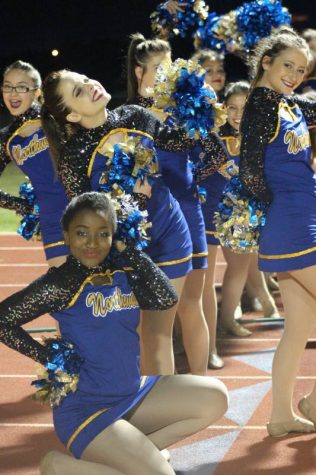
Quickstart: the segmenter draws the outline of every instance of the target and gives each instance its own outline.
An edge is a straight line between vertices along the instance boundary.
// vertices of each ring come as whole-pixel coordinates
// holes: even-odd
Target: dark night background
[[[6,66],[16,59],[22,59],[30,62],[45,76],[49,71],[66,67],[85,74],[102,82],[113,95],[113,106],[122,101],[125,94],[125,83],[123,69],[129,34],[140,30],[147,38],[151,35],[149,20],[149,16],[159,2],[155,0],[57,0],[53,1],[43,0],[0,0],[1,13],[0,42],[0,65],[1,73]],[[316,28],[316,0],[284,0],[283,5],[287,7],[293,16],[293,26],[299,31],[307,27]],[[187,58],[193,53],[192,40],[188,39],[175,38],[171,43],[174,58],[179,56]],[[247,76],[247,69],[238,58],[228,56],[227,61],[228,79],[236,79]],[[220,13],[224,13],[244,3],[240,0],[205,0],[211,10]],[[53,57],[50,51],[56,47],[60,52],[59,56]]]

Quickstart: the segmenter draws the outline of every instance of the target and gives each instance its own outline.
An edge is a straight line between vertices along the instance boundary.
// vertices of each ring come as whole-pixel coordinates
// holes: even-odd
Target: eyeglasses
[[[8,85],[2,85],[1,88],[2,92],[5,93],[11,93],[14,91],[17,93],[27,93],[31,91],[36,91],[34,90],[39,89],[37,87],[33,88],[30,87],[25,85],[12,86]]]

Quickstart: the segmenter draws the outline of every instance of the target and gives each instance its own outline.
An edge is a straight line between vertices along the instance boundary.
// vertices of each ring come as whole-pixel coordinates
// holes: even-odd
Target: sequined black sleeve
[[[155,117],[153,114],[143,107],[136,105],[128,105],[117,108],[114,112],[119,115],[120,119],[118,122],[126,123],[126,127],[133,129],[142,131],[147,133],[153,137],[156,147],[165,150],[177,152],[178,151],[188,151],[193,147],[194,143],[193,139],[189,139],[184,131],[173,129],[165,125]]]
[[[58,173],[68,198],[70,199],[85,192],[91,191],[90,181],[87,175],[89,160],[89,154],[92,155],[94,144],[87,144],[83,150],[80,147],[80,141],[75,138],[72,138],[69,143],[65,145],[61,152],[60,158],[58,164]]]
[[[201,139],[200,143],[203,150],[202,155],[203,157],[194,168],[194,178],[198,183],[217,171],[228,159],[226,151],[224,146],[222,142],[218,136],[213,133],[209,133],[207,138]]]
[[[312,100],[309,100],[298,95],[294,95],[293,97],[293,101],[299,106],[302,111],[307,124],[309,127],[316,126],[316,101]]]
[[[107,120],[103,125],[93,129],[80,129],[74,134],[63,148],[60,155],[60,160],[58,166],[58,172],[60,176],[68,197],[71,198],[91,189],[88,173],[88,169],[91,157],[102,139],[108,134],[114,130],[123,129],[141,131],[146,133],[153,137],[155,146],[163,150],[174,151],[188,151],[192,149],[196,143],[193,139],[189,139],[183,130],[173,129],[163,124],[144,108],[137,105],[125,105],[111,111],[109,111]],[[226,154],[224,148],[218,138],[213,133],[207,138],[202,140],[201,144],[205,154],[203,166],[198,177],[200,179],[216,171],[226,160]]]
[[[79,288],[84,278],[83,272],[78,264],[72,264],[69,260],[59,268],[52,268],[46,274],[35,281],[23,290],[12,295],[0,303],[0,341],[9,347],[29,357],[42,364],[46,362],[48,356],[45,347],[31,337],[21,326],[33,320],[46,313],[54,311],[58,311],[66,307],[75,293]]]
[[[241,130],[241,143],[239,171],[241,180],[246,189],[253,195],[260,200],[270,202],[272,198],[271,190],[270,192],[265,181],[264,170],[264,159],[265,149],[276,132],[278,121],[278,114],[279,104],[283,96],[270,89],[261,87],[255,89],[247,101],[242,121]]]
[[[127,272],[127,276],[132,289],[141,308],[151,310],[162,310],[167,309],[173,306],[177,303],[177,294],[169,279],[152,261],[146,254],[134,248],[127,247],[121,254],[127,264],[133,268],[133,270]]]
[[[25,214],[32,211],[32,209],[29,205],[27,201],[27,200],[24,199],[10,194],[2,191],[0,189],[0,207],[7,209],[16,211]]]
[[[164,150],[177,152],[178,151],[190,151],[198,144],[201,146],[203,153],[203,158],[200,162],[199,166],[195,168],[195,179],[198,182],[215,172],[227,161],[227,155],[224,147],[221,141],[215,133],[209,133],[207,137],[202,139],[197,143],[194,139],[188,138],[186,133],[183,129],[171,128],[163,124],[144,108],[140,108],[138,112],[138,119],[141,124],[145,120],[147,123],[147,130],[149,134],[153,136],[157,148]]]
[[[7,153],[6,147],[8,139],[11,135],[9,126],[8,126],[0,130],[0,173],[1,175],[3,171],[7,165],[10,161],[10,158]]]

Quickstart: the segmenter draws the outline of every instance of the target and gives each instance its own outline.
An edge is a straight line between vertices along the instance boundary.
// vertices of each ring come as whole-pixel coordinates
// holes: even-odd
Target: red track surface
[[[223,380],[231,392],[231,412],[214,426],[179,444],[175,448],[174,454],[183,448],[183,458],[190,457],[190,445],[195,444],[211,443],[223,439],[221,447],[225,445],[225,435],[236,434],[232,443],[227,446],[222,455],[210,454],[216,462],[216,467],[206,465],[202,475],[227,475],[233,473],[240,475],[250,475],[265,474],[271,475],[306,474],[316,474],[315,434],[274,439],[267,437],[265,425],[268,419],[271,405],[271,390],[269,389],[258,398],[258,403],[254,409],[249,409],[249,395],[246,390],[253,388],[260,391],[265,383],[270,383],[270,374],[265,367],[261,368],[260,352],[265,359],[272,356],[283,326],[273,324],[269,325],[249,324],[248,328],[253,329],[253,335],[248,339],[228,338],[219,341],[219,347],[226,363],[225,368],[219,371],[208,372]],[[30,396],[34,391],[30,384],[35,375],[35,365],[32,361],[0,344],[0,475],[38,475],[39,460],[44,453],[52,448],[64,450],[53,432],[50,408],[42,406],[32,400]],[[46,271],[45,259],[40,243],[28,243],[15,235],[0,235],[0,300],[22,288],[32,280]],[[296,387],[295,400],[299,400],[312,386],[315,372],[313,345],[314,341],[310,342],[312,347],[305,351]],[[54,322],[51,317],[45,315],[26,327],[54,327]],[[217,270],[217,281],[220,283],[225,265],[221,258]],[[185,359],[178,358],[179,371],[186,371]],[[192,470],[180,472],[189,475],[203,472]],[[40,338],[44,335],[35,333],[33,337]],[[252,392],[254,401],[258,393]],[[200,466],[197,456],[196,467]],[[257,358],[253,364],[252,357]]]

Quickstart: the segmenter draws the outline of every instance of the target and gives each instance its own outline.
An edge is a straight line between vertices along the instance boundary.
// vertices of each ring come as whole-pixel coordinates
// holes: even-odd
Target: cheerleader
[[[179,204],[189,228],[193,247],[192,263],[193,269],[187,276],[178,307],[178,313],[181,325],[183,342],[190,368],[193,373],[198,369],[207,368],[209,345],[208,331],[202,308],[202,295],[204,283],[205,270],[207,266],[207,247],[204,220],[198,195],[197,188],[192,172],[188,152],[171,152],[163,150],[157,150],[159,166],[164,181]],[[150,92],[154,86],[157,69],[161,62],[170,57],[170,47],[168,43],[160,39],[146,40],[141,33],[132,34],[127,57],[128,63],[127,69],[128,73],[128,102],[137,104],[147,108],[155,117],[168,125],[170,117],[153,106],[153,99]]]
[[[59,71],[49,75],[44,83],[43,92],[44,97],[43,122],[51,148],[58,160],[58,170],[68,195],[72,196],[100,186],[100,180],[107,168],[106,161],[107,146],[126,141],[132,136],[137,136],[149,147],[153,147],[153,139],[158,148],[173,151],[184,151],[193,147],[193,140],[187,139],[184,132],[174,131],[163,125],[144,109],[136,105],[122,106],[110,112],[105,108],[111,97],[99,83],[84,76],[70,71]],[[184,277],[191,269],[192,244],[187,225],[179,211],[179,206],[159,174],[151,173],[149,179],[152,188],[151,197],[144,205],[148,211],[148,220],[153,223],[150,233],[151,241],[146,251],[150,256],[166,273],[173,281],[179,295],[184,282]],[[161,373],[170,374],[174,369],[172,346],[172,329],[176,306],[162,314],[155,312],[147,312],[147,318],[144,318],[146,328],[142,327],[142,342],[144,346],[144,371],[151,374]],[[212,136],[201,141],[205,154],[205,166],[203,172],[208,173],[222,164],[226,158],[225,150],[217,137]],[[205,368],[191,368],[196,373],[205,373]]]
[[[279,316],[274,302],[268,291],[263,275],[257,268],[257,253],[247,254],[239,254],[232,251],[228,247],[223,247],[223,252],[227,265],[224,276],[222,290],[222,299],[220,315],[219,330],[240,337],[250,336],[251,332],[238,323],[235,319],[235,311],[239,304],[244,287],[248,278],[247,287],[251,286],[252,295],[257,295],[267,317]],[[239,131],[241,119],[249,90],[249,84],[243,81],[232,83],[225,89],[224,102],[227,112],[227,122],[219,129],[219,135],[225,145],[229,158],[227,162],[221,169],[219,173],[201,183],[207,190],[207,198],[202,207],[205,219],[210,246],[218,245],[219,241],[215,236],[214,213],[220,200],[224,186],[232,176],[238,174],[240,138]],[[205,291],[205,305],[207,305],[207,299],[211,285]]]
[[[1,88],[4,102],[13,119],[10,125],[0,131],[0,174],[12,159],[16,164],[29,179],[33,187],[39,209],[40,226],[44,249],[49,266],[58,266],[64,262],[68,253],[68,249],[63,240],[60,224],[61,215],[68,201],[60,181],[56,177],[55,171],[49,154],[47,140],[42,129],[40,119],[40,107],[38,101],[41,91],[41,78],[39,73],[31,64],[20,61],[16,61],[5,69]],[[25,214],[33,211],[26,200],[0,191],[0,206]]]
[[[139,343],[137,329],[139,318],[139,308],[161,310],[174,306],[177,296],[167,277],[144,253],[119,241],[115,244],[124,267],[109,256],[117,224],[113,205],[104,193],[89,192],[73,199],[66,209],[62,221],[66,242],[71,250],[65,264],[50,270],[23,290],[9,297],[0,304],[0,339],[4,344],[46,366],[50,375],[50,401],[53,406],[54,425],[57,436],[74,457],[52,451],[43,458],[41,469],[42,475],[63,474],[140,474],[175,474],[161,454],[160,450],[206,427],[223,415],[227,408],[227,391],[222,383],[211,378],[191,375],[141,377],[139,370]],[[62,339],[56,339],[43,345],[31,337],[21,326],[48,312],[59,322]],[[71,390],[61,375],[61,369],[69,376]],[[57,360],[60,367],[53,371]],[[45,384],[41,378],[37,385]],[[65,354],[60,350],[67,348]],[[52,359],[57,353],[59,358]]]
[[[223,55],[211,50],[207,49],[202,49],[193,55],[192,59],[197,60],[206,71],[205,78],[206,83],[213,87],[217,95],[219,102],[222,102],[223,97],[226,78],[226,73],[224,63],[224,59]]]
[[[315,324],[316,302],[315,284],[316,272],[316,239],[315,235],[316,209],[316,185],[314,173],[310,166],[310,141],[307,125],[316,125],[316,104],[295,96],[293,92],[303,80],[308,60],[308,47],[305,41],[292,30],[284,28],[261,41],[255,49],[252,64],[255,73],[251,93],[246,105],[241,127],[240,177],[247,190],[258,199],[269,203],[265,225],[261,232],[259,244],[259,268],[264,271],[277,272],[285,313],[285,329],[273,359],[272,380],[273,404],[271,418],[267,428],[271,436],[282,436],[292,432],[312,432],[316,421],[316,390],[299,402],[299,408],[306,420],[295,415],[292,405],[293,390],[300,360],[309,336]]]

